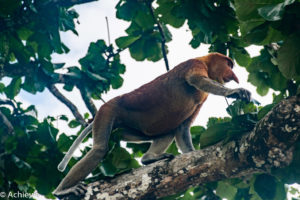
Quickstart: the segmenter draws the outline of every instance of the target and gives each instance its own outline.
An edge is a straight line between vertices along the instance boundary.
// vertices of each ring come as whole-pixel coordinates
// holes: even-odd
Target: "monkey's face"
[[[239,83],[239,81],[237,77],[232,70],[233,66],[233,62],[230,58],[225,56],[221,54],[215,54],[211,61],[212,61],[210,66],[209,67],[209,74],[210,78],[217,81],[222,84],[226,83],[232,80],[233,80],[238,83]]]

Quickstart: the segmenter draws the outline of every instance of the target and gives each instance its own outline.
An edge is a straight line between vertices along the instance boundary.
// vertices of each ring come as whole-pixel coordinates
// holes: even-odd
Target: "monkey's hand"
[[[243,88],[237,88],[239,89],[234,89],[231,91],[230,92],[227,96],[226,94],[226,97],[231,98],[240,99],[247,102],[248,103],[250,102],[251,98],[251,93],[247,90]]]

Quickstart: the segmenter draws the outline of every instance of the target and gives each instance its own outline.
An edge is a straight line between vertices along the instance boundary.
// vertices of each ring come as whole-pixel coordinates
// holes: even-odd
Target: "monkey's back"
[[[185,79],[185,74],[193,62],[200,62],[193,59],[180,64],[170,71],[160,76],[152,81],[129,93],[123,95],[119,97],[118,104],[121,109],[119,115],[122,122],[131,127],[139,130],[143,132],[147,135],[154,135],[173,130],[194,113],[198,105],[203,103],[207,96],[207,93],[198,90],[187,83]]]

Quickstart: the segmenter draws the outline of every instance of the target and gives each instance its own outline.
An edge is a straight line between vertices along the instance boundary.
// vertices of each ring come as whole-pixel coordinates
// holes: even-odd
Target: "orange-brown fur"
[[[132,142],[145,139],[149,139],[153,141],[149,149],[142,159],[142,162],[147,164],[163,158],[170,158],[170,155],[164,153],[170,143],[175,139],[177,144],[184,153],[194,150],[189,131],[190,126],[200,110],[201,107],[207,98],[208,92],[225,96],[234,94],[242,91],[241,96],[246,92],[240,89],[233,90],[226,88],[219,84],[232,80],[239,81],[232,70],[233,64],[231,59],[219,53],[213,53],[205,56],[189,60],[180,64],[170,71],[160,76],[154,80],[129,93],[117,97],[104,104],[99,110],[93,122],[93,136],[94,142],[93,147],[82,160],[77,163],[56,189],[55,194],[60,195],[65,194],[76,189],[76,184],[87,176],[97,165],[107,152],[109,136],[112,129],[119,127],[127,128],[127,137],[123,132],[124,138],[130,138]],[[219,82],[218,85],[215,81]]]

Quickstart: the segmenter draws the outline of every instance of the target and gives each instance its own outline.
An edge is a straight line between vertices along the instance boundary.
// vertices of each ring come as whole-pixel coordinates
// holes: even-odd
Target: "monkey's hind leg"
[[[174,155],[168,153],[164,153],[174,139],[174,134],[172,133],[173,134],[168,134],[154,139],[149,149],[142,158],[141,161],[142,163],[146,165],[157,161],[160,160],[168,158],[170,159],[174,158]]]
[[[85,193],[84,188],[79,184],[77,188],[77,184],[81,181],[91,172],[95,169],[98,164],[108,151],[108,142],[112,127],[115,116],[114,112],[109,104],[104,104],[100,109],[97,114],[94,121],[93,128],[93,146],[91,150],[86,154],[82,160],[81,160],[72,168],[53,193],[57,196],[63,196],[67,194],[73,193],[78,195],[78,193]]]

